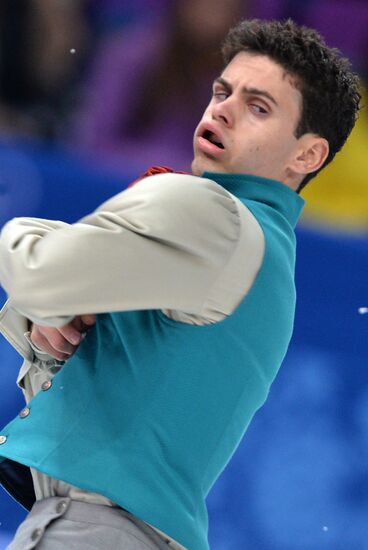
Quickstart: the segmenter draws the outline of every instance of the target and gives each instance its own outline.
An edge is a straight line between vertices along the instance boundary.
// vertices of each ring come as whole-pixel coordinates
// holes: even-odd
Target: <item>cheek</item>
[[[204,111],[202,116],[202,120],[206,118],[209,118],[211,113],[212,103],[212,99],[207,105]]]
[[[261,156],[270,162],[284,159],[288,156],[293,145],[292,140],[287,138],[285,130],[278,128],[276,131],[273,127],[267,130],[265,129],[261,136],[260,134],[258,139],[253,141],[250,147],[253,153]]]
[[[259,136],[247,136],[248,139],[240,141],[237,145],[236,140],[233,145],[235,156],[239,158],[245,157],[249,157],[253,156],[254,158],[260,156],[264,156],[267,152],[269,148],[269,143],[267,139],[264,134]]]

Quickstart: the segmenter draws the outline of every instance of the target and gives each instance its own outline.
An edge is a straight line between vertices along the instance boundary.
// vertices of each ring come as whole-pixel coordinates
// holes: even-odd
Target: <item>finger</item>
[[[64,361],[70,358],[70,354],[65,354],[53,348],[48,341],[41,333],[38,329],[34,329],[31,334],[31,340],[37,348],[53,357],[58,360]]]
[[[77,316],[69,323],[80,333],[82,333],[84,329],[84,325],[82,321],[81,316]]]
[[[96,322],[96,315],[94,314],[86,314],[81,316],[81,319],[84,324],[90,327],[94,326]]]
[[[79,345],[79,344],[81,340],[81,333],[83,332],[82,328],[76,327],[71,323],[68,323],[68,324],[58,328],[58,332],[62,335],[64,339],[74,346]]]
[[[73,327],[81,333],[84,333],[91,329],[95,324],[96,322],[96,315],[88,314],[85,315],[82,315],[75,317],[71,323]]]
[[[60,328],[48,327],[39,327],[39,330],[54,350],[62,353],[71,355],[76,350],[77,346],[72,345],[63,335],[60,331]]]

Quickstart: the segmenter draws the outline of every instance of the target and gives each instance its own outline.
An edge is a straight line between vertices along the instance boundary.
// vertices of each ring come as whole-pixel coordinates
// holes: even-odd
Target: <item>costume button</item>
[[[0,435],[0,445],[4,444],[7,440],[7,437],[2,435],[1,437]]]
[[[39,539],[43,532],[44,531],[40,528],[38,528],[34,530],[31,535],[31,539],[33,542]]]
[[[48,380],[42,383],[44,384],[41,385],[41,389],[44,391],[46,391],[50,389],[52,385],[52,384],[51,380]]]
[[[19,416],[21,418],[26,418],[30,413],[30,409],[28,407],[24,408],[24,409],[20,411]]]
[[[62,514],[67,508],[67,502],[65,501],[61,501],[57,504],[56,508],[56,512],[59,514]]]

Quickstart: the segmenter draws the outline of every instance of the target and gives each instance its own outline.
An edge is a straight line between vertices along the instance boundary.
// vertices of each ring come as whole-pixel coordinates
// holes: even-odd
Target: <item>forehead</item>
[[[226,67],[221,75],[224,79],[228,80],[234,89],[239,86],[243,87],[256,88],[264,90],[270,93],[275,99],[280,106],[286,108],[290,103],[300,111],[302,103],[302,96],[296,84],[297,82],[296,78],[291,75],[280,65],[269,57],[265,55],[248,52],[239,52]]]

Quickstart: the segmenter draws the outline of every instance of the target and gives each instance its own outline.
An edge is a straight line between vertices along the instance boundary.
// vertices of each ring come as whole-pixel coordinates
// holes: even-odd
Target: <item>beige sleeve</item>
[[[71,225],[60,222],[28,218],[17,218],[6,224],[0,235],[0,281],[9,296],[11,306],[34,322],[54,326],[64,325],[77,314],[142,309],[158,309],[177,310],[197,315],[203,314],[207,299],[239,246],[242,223],[237,202],[231,194],[211,180],[188,175],[164,174],[150,177],[107,201],[92,214]],[[250,237],[240,253],[246,266],[247,246],[251,249],[254,243]]]

